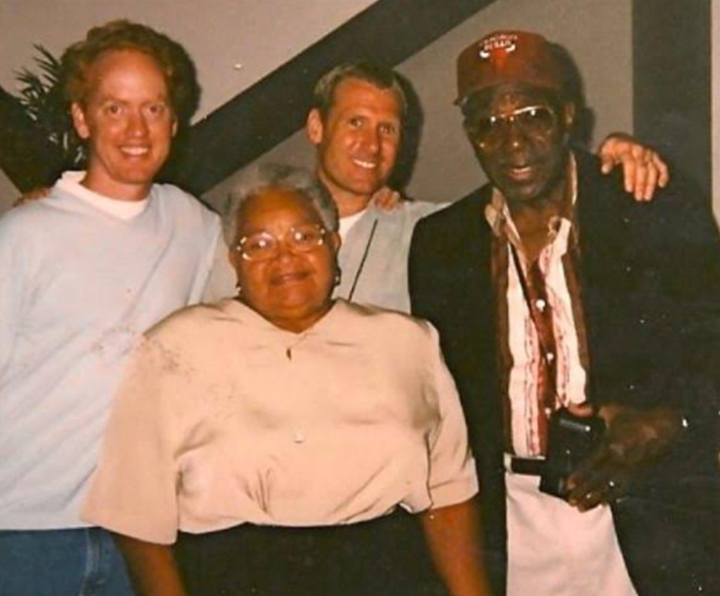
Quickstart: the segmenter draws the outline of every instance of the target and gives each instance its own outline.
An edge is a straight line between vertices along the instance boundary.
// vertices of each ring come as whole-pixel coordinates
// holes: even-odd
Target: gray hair
[[[270,188],[275,188],[293,191],[301,198],[305,200],[317,214],[323,225],[328,231],[337,232],[339,227],[339,218],[337,208],[330,194],[316,176],[306,169],[282,164],[264,164],[252,168],[244,174],[229,195],[223,214],[224,236],[229,246],[237,241],[237,220],[238,214],[243,204]]]

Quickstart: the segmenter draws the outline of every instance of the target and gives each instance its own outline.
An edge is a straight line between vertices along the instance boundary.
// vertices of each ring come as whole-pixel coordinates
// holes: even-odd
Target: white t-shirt
[[[339,221],[339,234],[343,242],[345,241],[347,236],[349,232],[352,228],[361,218],[364,214],[366,210],[365,209],[352,215],[340,218]]]

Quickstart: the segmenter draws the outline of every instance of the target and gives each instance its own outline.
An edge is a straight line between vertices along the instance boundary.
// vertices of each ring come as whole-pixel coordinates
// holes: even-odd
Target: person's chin
[[[522,183],[504,181],[496,185],[508,201],[523,203],[530,202],[540,195],[544,185],[534,181],[526,181]]]
[[[131,184],[151,184],[160,168],[153,164],[137,164],[133,167],[127,167],[121,173],[121,177]]]
[[[289,276],[279,280],[273,284],[273,292],[278,302],[284,305],[292,307],[303,304],[308,301],[308,296],[312,294],[314,286],[307,278],[293,277]]]
[[[309,300],[306,295],[297,295],[295,296],[286,296],[280,299],[274,306],[273,311],[277,313],[286,319],[302,319],[319,317],[328,309],[325,303]]]
[[[359,196],[371,196],[380,189],[383,185],[377,178],[367,177],[366,178],[354,180],[351,186],[352,193]]]
[[[387,181],[387,176],[378,169],[372,170],[358,170],[356,169],[353,176],[351,177],[352,185],[359,191],[372,194],[384,186]]]

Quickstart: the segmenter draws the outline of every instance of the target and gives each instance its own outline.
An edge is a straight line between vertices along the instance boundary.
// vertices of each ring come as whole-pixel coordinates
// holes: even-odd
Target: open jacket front
[[[661,565],[687,566],[687,594],[701,580],[706,590],[717,577],[717,553],[699,551],[702,561],[683,560],[673,549],[672,540],[698,542],[697,531],[719,528],[720,484],[718,477],[718,372],[720,368],[720,240],[708,203],[676,180],[649,204],[638,204],[623,192],[618,176],[602,176],[597,159],[581,151],[574,151],[578,176],[577,220],[579,225],[581,298],[585,315],[589,351],[588,398],[596,404],[615,403],[645,406],[664,404],[680,407],[689,424],[669,457],[647,471],[635,487],[632,496],[614,507],[616,526],[624,556],[640,596],[678,593],[670,581],[662,580]],[[458,386],[468,422],[471,444],[476,456],[491,569],[498,585],[503,585],[506,538],[503,454],[504,443],[503,398],[498,377],[493,286],[491,275],[491,231],[483,212],[493,190],[488,184],[466,198],[418,223],[413,237],[409,272],[413,314],[429,319],[439,329],[443,351]]]

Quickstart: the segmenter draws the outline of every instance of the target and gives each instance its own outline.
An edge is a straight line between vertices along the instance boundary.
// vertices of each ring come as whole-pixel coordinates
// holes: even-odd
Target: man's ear
[[[89,127],[87,123],[83,109],[76,101],[71,104],[71,116],[74,127],[79,137],[84,140],[88,139],[90,135]]]
[[[568,103],[564,105],[563,112],[564,124],[566,130],[570,131],[572,128],[575,121],[576,113],[576,107],[574,103]]]
[[[308,115],[306,123],[306,132],[309,139],[315,146],[322,142],[323,134],[323,127],[322,116],[317,108],[313,108]]]

